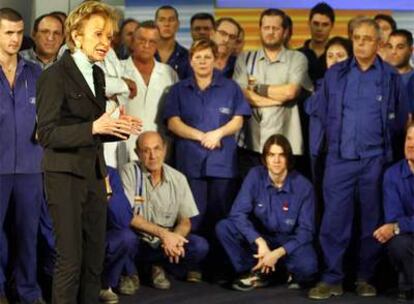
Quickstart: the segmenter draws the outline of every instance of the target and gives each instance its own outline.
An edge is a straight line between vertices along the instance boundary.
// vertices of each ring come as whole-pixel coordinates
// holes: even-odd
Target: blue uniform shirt
[[[409,72],[401,75],[403,83],[407,90],[407,93],[409,102],[410,112],[413,113],[414,113],[414,70],[413,70]]]
[[[175,70],[180,80],[190,77],[192,74],[192,69],[190,65],[189,53],[187,49],[182,46],[177,42],[176,42],[174,50],[169,58],[166,63],[167,64]],[[155,55],[155,59],[161,63],[161,59],[158,52]]]
[[[283,187],[279,189],[275,188],[269,176],[268,170],[263,166],[258,166],[251,169],[244,181],[239,193],[233,205],[229,218],[236,226],[242,235],[252,244],[259,236],[285,236],[286,242],[282,245],[288,254],[292,252],[297,248],[313,241],[314,235],[314,221],[315,207],[313,187],[309,181],[295,171],[289,172]]]
[[[177,116],[186,124],[204,132],[211,131],[223,126],[231,120],[235,115],[248,116],[251,114],[251,110],[239,86],[233,81],[226,78],[215,70],[212,82],[204,91],[199,89],[193,77],[181,81],[173,86],[167,96],[163,115],[165,120]],[[227,136],[222,139],[220,148],[211,151],[202,147],[200,143],[195,141],[181,138],[176,138],[175,142],[176,168],[182,172],[188,177],[198,178],[201,177],[211,177],[232,178],[237,176],[237,169],[236,146],[235,136]]]
[[[2,69],[0,67],[0,174],[29,174],[41,172],[41,162],[43,150],[37,142],[35,138],[36,112],[36,90],[36,82],[41,72],[41,68],[35,64],[27,61],[19,57],[16,73],[14,87],[11,88]]]
[[[398,222],[401,233],[414,233],[414,175],[409,166],[408,161],[405,159],[400,161],[388,169],[385,173],[383,185],[384,197],[384,205],[385,219],[386,223]]]
[[[347,77],[347,83],[344,97],[343,110],[343,122],[341,141],[341,154],[344,159],[355,159],[375,156],[383,154],[383,139],[381,109],[382,96],[381,79],[381,69],[378,58],[377,58],[372,66],[366,71],[362,71],[359,67],[354,57],[351,63],[351,67]]]
[[[227,78],[232,79],[234,72],[236,62],[237,58],[237,56],[233,55],[231,55],[228,59],[227,63],[223,70],[221,70],[221,73]]]

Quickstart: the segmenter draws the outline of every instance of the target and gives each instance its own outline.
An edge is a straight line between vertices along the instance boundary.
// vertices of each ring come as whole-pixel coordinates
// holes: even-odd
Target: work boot
[[[377,295],[377,292],[375,287],[367,282],[368,281],[361,280],[356,282],[356,290],[355,290],[358,296],[365,297],[373,297]]]
[[[119,298],[117,294],[113,292],[111,288],[107,288],[109,289],[101,289],[99,295],[99,300],[104,303],[109,304],[115,304],[119,303]]]
[[[309,299],[320,300],[324,300],[329,298],[332,296],[341,296],[343,293],[343,289],[341,284],[330,284],[323,282],[319,282],[316,286],[309,291],[308,296]]]
[[[153,265],[151,273],[152,272],[151,276],[152,282],[153,287],[157,289],[161,289],[163,290],[170,289],[171,285],[171,284],[167,277],[166,276],[164,269],[160,266]]]

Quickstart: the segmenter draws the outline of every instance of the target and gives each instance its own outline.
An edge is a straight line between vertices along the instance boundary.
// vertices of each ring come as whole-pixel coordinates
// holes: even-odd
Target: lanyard
[[[143,185],[144,183],[143,178],[143,174],[138,165],[136,162],[134,166],[135,170],[136,181],[135,196],[135,200],[133,208],[134,214],[141,214],[142,212],[143,206],[143,202],[141,201],[137,201],[137,198],[143,199]]]

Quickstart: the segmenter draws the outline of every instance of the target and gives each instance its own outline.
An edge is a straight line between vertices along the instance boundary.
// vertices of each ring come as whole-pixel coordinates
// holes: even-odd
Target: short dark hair
[[[137,25],[141,24],[135,19],[131,18],[126,18],[128,19],[123,20],[120,27],[119,33],[122,33],[123,30],[127,24],[132,23],[136,23]]]
[[[216,21],[214,26],[215,28],[215,30],[217,30],[221,23],[226,22],[232,23],[235,27],[236,26],[238,33],[237,31],[237,36],[238,36],[241,30],[241,27],[239,23],[234,19],[230,17],[223,17],[221,18],[220,18]]]
[[[330,38],[325,47],[325,53],[331,46],[336,45],[340,45],[344,48],[348,55],[348,57],[352,57],[353,56],[353,52],[352,43],[349,39],[343,37],[337,36]]]
[[[23,18],[20,13],[15,10],[11,8],[5,7],[7,8],[1,8],[0,11],[0,21],[4,19],[5,20],[11,21],[14,22],[23,21]]]
[[[406,40],[407,44],[411,47],[413,44],[413,36],[411,32],[407,30],[403,29],[396,29],[398,30],[394,30],[390,35],[390,37],[393,36],[397,36],[404,37]]]
[[[309,15],[309,20],[311,20],[315,14],[318,14],[327,16],[334,25],[335,21],[335,13],[333,9],[330,5],[325,2],[319,2],[313,7],[312,8]]]
[[[281,17],[282,21],[282,25],[283,29],[288,29],[289,25],[289,21],[287,16],[285,12],[279,9],[274,8],[270,8],[263,11],[260,16],[259,22],[259,26],[263,25],[262,24],[262,21],[265,16],[277,16]]]
[[[287,138],[284,136],[280,134],[274,134],[269,137],[266,141],[263,147],[261,158],[264,165],[266,165],[266,157],[268,154],[270,150],[271,146],[276,145],[281,147],[286,158],[288,171],[292,170],[294,166],[294,158],[291,145]]]
[[[66,18],[65,19],[67,18],[67,14],[65,12],[61,11],[54,11],[49,13],[52,15],[62,16]]]
[[[138,29],[137,27],[137,31],[139,28],[152,29],[157,29],[158,31],[158,28],[155,22],[156,21],[150,20],[146,20],[140,23]]]
[[[377,14],[374,18],[375,21],[381,20],[385,21],[390,24],[391,27],[394,32],[397,28],[397,25],[395,20],[394,20],[392,16],[385,14]]]
[[[44,14],[35,19],[33,27],[33,31],[35,34],[38,30],[39,25],[42,20],[47,17],[53,18],[58,21],[61,25],[62,29],[62,34],[64,31],[64,25],[62,21],[57,15],[57,14],[50,13],[48,14]]]
[[[160,10],[173,10],[178,21],[179,17],[179,15],[177,9],[170,5],[164,5],[159,7],[158,7],[155,13],[155,19],[157,19],[158,15]]]
[[[210,20],[214,28],[215,24],[214,16],[209,13],[204,12],[200,12],[193,15],[190,20],[190,26],[192,26],[194,21],[197,20]]]

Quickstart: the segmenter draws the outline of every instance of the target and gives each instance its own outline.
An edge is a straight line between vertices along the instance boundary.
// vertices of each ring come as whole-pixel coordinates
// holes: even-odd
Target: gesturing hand
[[[92,129],[92,135],[100,134],[104,134],[116,136],[123,140],[127,139],[129,134],[133,133],[133,128],[131,127],[131,123],[125,120],[121,119],[115,119],[111,117],[111,116],[115,109],[111,110],[113,111],[103,113],[98,119],[93,122]]]
[[[120,106],[119,108],[120,112],[119,119],[125,121],[129,123],[132,131],[130,132],[133,134],[138,135],[139,133],[142,129],[143,123],[141,119],[140,118],[128,115],[125,112],[125,108],[124,106]]]

